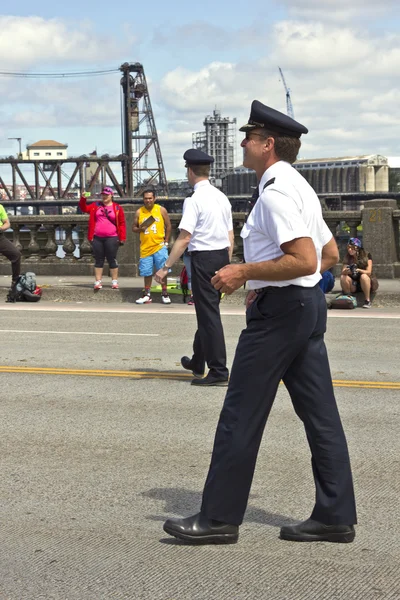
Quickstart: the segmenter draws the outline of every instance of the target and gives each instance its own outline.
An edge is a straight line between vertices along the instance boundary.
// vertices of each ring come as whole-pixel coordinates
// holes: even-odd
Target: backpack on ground
[[[327,271],[322,274],[321,280],[319,281],[319,285],[322,290],[325,294],[330,292],[334,287],[335,283],[335,278],[333,274],[329,271]]]
[[[182,292],[183,298],[183,302],[186,303],[186,298],[189,292],[188,285],[188,276],[187,271],[185,266],[184,265],[180,274],[180,287]]]
[[[17,302],[21,301],[30,302],[36,302],[40,301],[42,293],[42,289],[36,285],[36,275],[32,272],[28,272],[20,275],[17,280],[12,286],[7,297],[7,302]]]
[[[332,300],[330,304],[330,308],[335,309],[353,309],[357,308],[357,301],[356,297],[349,295],[339,294],[336,298]]]

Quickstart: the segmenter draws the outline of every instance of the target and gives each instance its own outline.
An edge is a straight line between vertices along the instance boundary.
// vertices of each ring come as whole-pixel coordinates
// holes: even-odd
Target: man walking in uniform
[[[244,166],[255,170],[259,183],[259,196],[241,233],[244,244],[245,264],[225,266],[212,278],[215,289],[230,294],[248,281],[247,324],[239,339],[227,393],[217,429],[211,463],[204,489],[200,513],[184,519],[168,519],[163,528],[169,534],[193,543],[236,543],[245,512],[262,435],[281,379],[287,387],[296,413],[303,422],[312,456],[312,466],[316,490],[316,500],[310,518],[298,525],[282,526],[280,534],[281,539],[299,541],[353,542],[355,534],[356,513],[353,485],[347,445],[335,399],[324,338],[327,310],[324,296],[319,287],[320,273],[338,262],[337,245],[323,219],[319,199],[307,182],[291,165],[296,159],[301,144],[299,138],[307,129],[289,117],[254,100],[248,124],[240,129],[246,133],[241,145],[244,149]]]
[[[142,296],[136,300],[136,304],[147,304],[152,302],[151,294],[150,290],[154,271],[158,271],[165,263],[168,257],[168,244],[171,232],[171,224],[167,210],[163,207],[155,203],[155,194],[153,190],[146,190],[143,194],[143,200],[144,206],[137,210],[132,228],[133,233],[140,233],[140,252],[139,269],[140,275],[144,277],[144,288]],[[162,303],[170,305],[171,301],[167,291],[167,276],[168,270],[166,270],[165,275],[160,283],[162,284]]]
[[[227,197],[209,182],[210,166],[215,159],[200,150],[191,149],[186,151],[183,158],[186,162],[188,181],[194,189],[193,195],[185,199],[182,218],[179,227],[180,233],[163,268],[156,273],[156,280],[160,281],[168,270],[180,257],[188,246],[191,260],[192,284],[198,328],[194,338],[192,358],[185,356],[180,360],[183,368],[192,371],[195,377],[192,381],[192,385],[207,386],[227,386],[229,372],[226,365],[226,349],[219,307],[221,295],[210,282],[216,271],[229,264],[233,250],[233,229],[231,205]],[[206,362],[209,369],[207,376],[203,378]]]

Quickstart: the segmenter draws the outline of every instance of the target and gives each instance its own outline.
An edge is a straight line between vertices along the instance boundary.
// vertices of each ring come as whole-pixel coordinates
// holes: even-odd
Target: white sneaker
[[[102,282],[101,280],[97,280],[94,285],[94,290],[98,290],[102,289]]]
[[[171,300],[168,294],[163,294],[161,300],[162,298],[162,303],[165,304],[170,304],[171,302]]]
[[[142,297],[138,298],[136,301],[137,304],[145,304],[153,302],[152,301],[152,297],[151,299],[150,293],[146,293],[145,290],[142,295]]]

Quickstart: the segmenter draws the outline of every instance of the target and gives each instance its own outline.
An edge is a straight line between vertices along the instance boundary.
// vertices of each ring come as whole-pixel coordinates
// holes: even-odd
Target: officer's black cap
[[[251,108],[249,122],[238,130],[245,132],[250,131],[255,128],[264,128],[271,131],[292,137],[300,138],[301,135],[308,133],[308,129],[304,126],[285,114],[278,111],[263,104],[257,100],[253,100]]]
[[[185,166],[196,165],[209,165],[214,162],[214,158],[206,153],[200,150],[191,148],[184,153],[183,157],[186,162]]]

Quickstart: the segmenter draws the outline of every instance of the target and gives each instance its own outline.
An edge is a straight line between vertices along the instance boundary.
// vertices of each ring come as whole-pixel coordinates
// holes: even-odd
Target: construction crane
[[[294,114],[293,107],[290,94],[290,90],[287,85],[282,71],[280,67],[278,67],[281,77],[286,93],[286,101],[287,115],[294,119]]]

